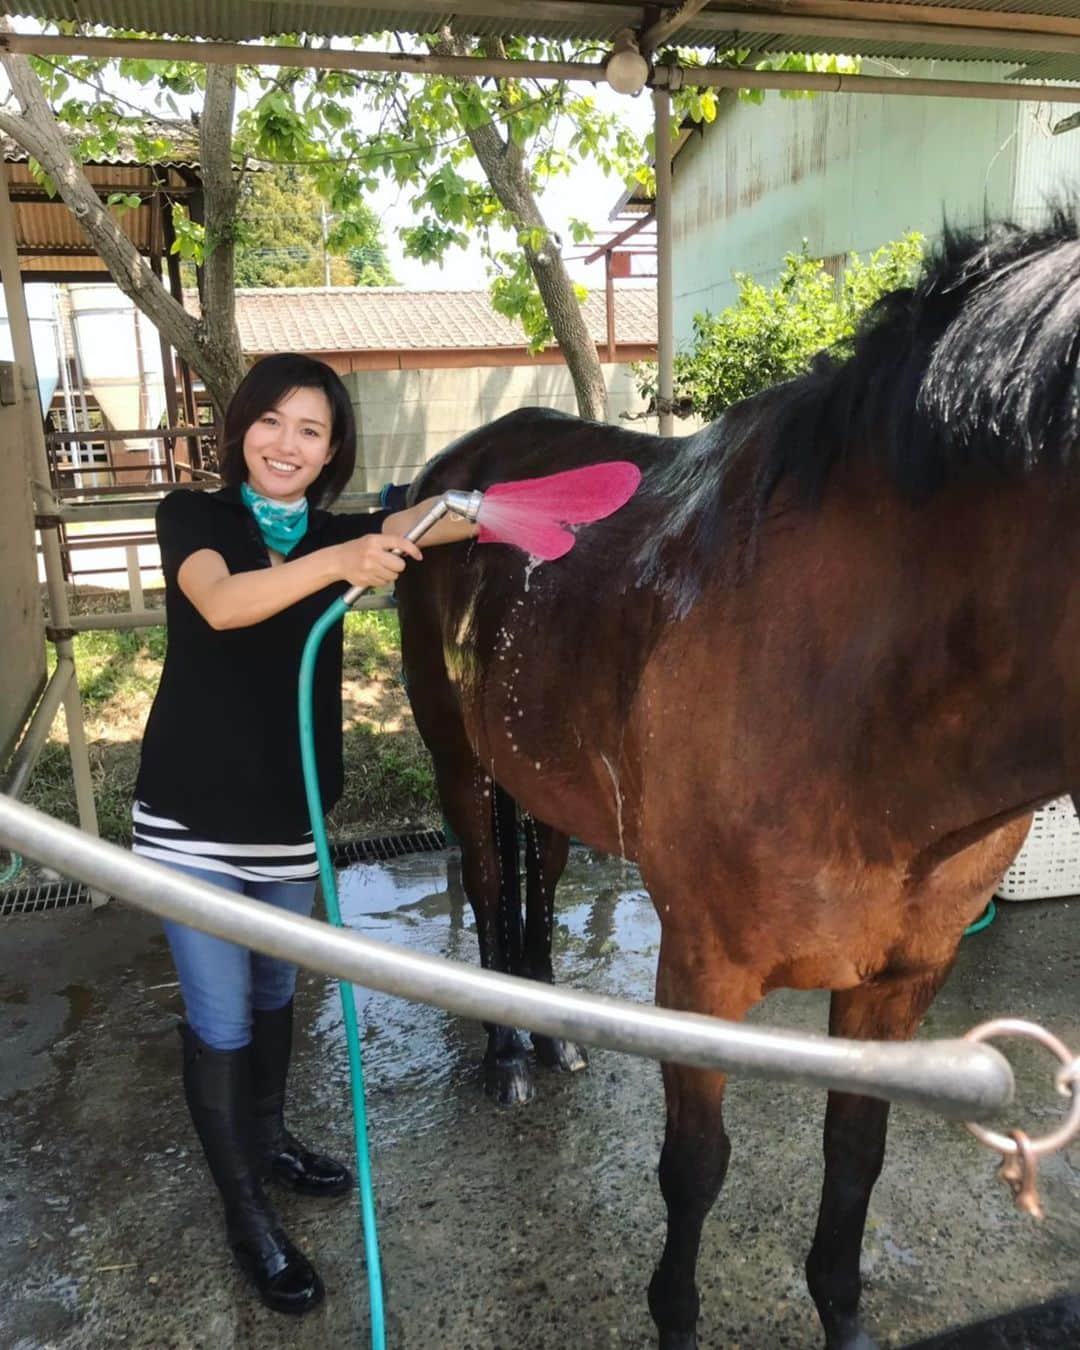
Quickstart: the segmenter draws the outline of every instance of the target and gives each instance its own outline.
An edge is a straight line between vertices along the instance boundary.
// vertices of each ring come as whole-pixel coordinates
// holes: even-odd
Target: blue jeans
[[[251,1042],[252,1011],[275,1011],[293,998],[298,970],[294,964],[258,953],[175,922],[163,922],[179,978],[188,1025],[207,1046],[220,1050],[237,1050]],[[173,870],[302,916],[311,914],[315,881],[252,881],[197,867],[167,863]]]

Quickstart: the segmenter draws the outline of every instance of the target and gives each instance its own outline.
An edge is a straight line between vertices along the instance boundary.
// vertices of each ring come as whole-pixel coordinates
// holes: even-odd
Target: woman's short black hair
[[[226,486],[239,484],[247,480],[247,468],[243,452],[243,442],[248,429],[265,413],[300,388],[319,389],[327,396],[332,414],[330,441],[334,451],[333,456],[307,490],[306,495],[312,506],[327,506],[337,498],[352,476],[356,458],[356,429],[351,400],[338,374],[326,363],[300,354],[284,353],[265,357],[256,362],[242,379],[226,410],[223,443],[220,456],[221,477]]]

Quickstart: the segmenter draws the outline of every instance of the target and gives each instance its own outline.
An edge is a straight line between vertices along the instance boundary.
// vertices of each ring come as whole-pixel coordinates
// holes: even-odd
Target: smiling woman
[[[355,423],[349,394],[334,373],[322,363],[301,356],[286,354],[258,361],[241,384],[227,410],[221,468],[224,483],[231,485],[246,481],[254,491],[271,499],[294,501],[306,496],[313,505],[334,501],[348,481],[355,466]]]
[[[248,484],[255,492],[269,498],[298,503],[334,456],[334,443],[331,433],[332,410],[324,393],[318,389],[302,388],[289,393],[259,417],[246,431],[242,447]]]
[[[346,588],[392,582],[421,551],[404,536],[431,503],[392,514],[334,515],[326,510],[350,478],[355,460],[355,428],[349,396],[331,368],[307,357],[283,354],[259,361],[242,381],[226,413],[220,492],[175,491],[161,502],[156,520],[165,584],[169,642],[161,680],[146,727],[133,815],[135,851],[168,866],[295,913],[310,913],[317,869],[300,761],[296,691],[303,644],[313,623]],[[338,1195],[352,1184],[343,1165],[306,1149],[285,1129],[283,1109],[291,1046],[296,968],[176,924],[165,925],[185,1004],[183,1076],[186,1099],[214,1179],[224,1199],[228,1244],[265,1303],[279,1312],[306,1313],[324,1298],[320,1277],[284,1232],[262,1189],[273,1178],[306,1195]],[[323,650],[314,681],[315,748],[323,803],[332,808],[342,790],[341,628],[337,627]],[[465,539],[475,527],[448,519],[426,537],[434,543]]]

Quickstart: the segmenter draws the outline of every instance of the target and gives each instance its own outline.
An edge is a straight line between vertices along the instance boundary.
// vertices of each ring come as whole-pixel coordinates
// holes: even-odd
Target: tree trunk
[[[199,374],[220,416],[244,371],[232,300],[233,224],[237,191],[231,168],[232,114],[235,91],[235,68],[212,66],[208,74],[206,121],[213,121],[214,141],[203,131],[202,153],[213,161],[206,171],[208,236],[212,219],[215,228],[214,299],[198,321],[175,301],[122,230],[77,163],[27,58],[9,53],[0,58],[22,110],[21,116],[0,110],[0,127],[41,164],[83,229],[119,288],[148,316],[180,356]],[[0,31],[13,31],[9,19],[0,15]],[[218,304],[226,278],[230,292],[225,303]]]
[[[545,242],[538,248],[525,241],[523,249],[556,337],[571,374],[581,417],[605,421],[607,393],[596,344],[589,332],[572,281],[566,269],[556,237],[547,227],[532,190],[522,153],[508,133],[505,140],[491,119],[476,126],[462,122],[476,155],[498,199],[524,233],[541,232]],[[441,55],[468,55],[471,49],[467,41],[443,35],[430,48]]]
[[[234,261],[240,181],[233,169],[232,147],[236,86],[236,68],[210,64],[206,70],[206,91],[203,114],[200,123],[200,156],[205,206],[204,296],[202,305],[203,341],[215,368],[225,374],[227,387],[222,389],[223,401],[214,394],[215,405],[221,415],[245,368],[235,317]]]

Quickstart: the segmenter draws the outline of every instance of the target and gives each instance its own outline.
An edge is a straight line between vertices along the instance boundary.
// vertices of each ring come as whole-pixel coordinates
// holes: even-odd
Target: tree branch
[[[548,229],[532,189],[523,151],[508,130],[505,142],[492,118],[474,126],[474,116],[464,122],[472,148],[498,199],[525,236],[521,245],[558,343],[571,374],[581,416],[603,421],[606,410],[606,387],[595,343],[587,326],[555,234]],[[464,55],[470,51],[468,42],[444,31],[430,47],[439,55]],[[526,236],[540,232],[543,243],[536,247]]]
[[[21,117],[0,112],[0,127],[41,164],[104,263],[116,284],[152,321],[176,351],[200,375],[219,410],[223,408],[243,370],[231,299],[224,318],[216,313],[197,321],[171,296],[97,194],[77,161],[27,57],[5,53],[0,59],[22,111]],[[231,153],[231,122],[223,135],[225,155]],[[225,322],[233,329],[231,341],[222,341],[219,331]],[[15,31],[6,16],[0,16],[0,32]],[[218,160],[223,150],[214,147]],[[231,282],[231,261],[226,272]],[[231,253],[231,238],[226,252]]]

